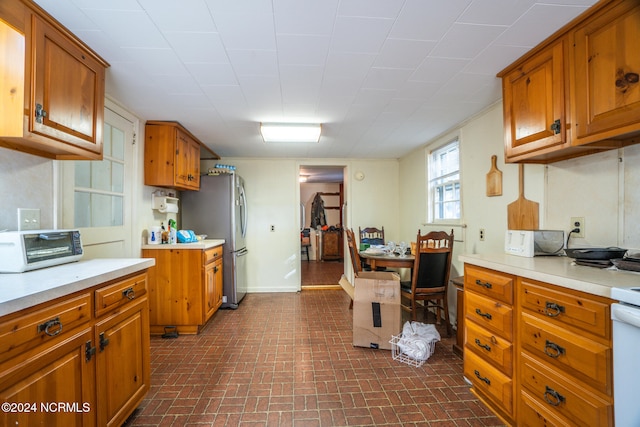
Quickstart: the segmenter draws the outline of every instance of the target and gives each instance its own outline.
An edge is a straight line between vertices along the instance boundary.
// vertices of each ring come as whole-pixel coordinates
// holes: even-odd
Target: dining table
[[[380,253],[376,252],[372,253],[365,250],[359,252],[359,256],[366,261],[366,263],[370,265],[372,271],[378,267],[399,268],[407,268],[412,269],[414,265],[415,255],[409,254],[402,256],[394,254]]]

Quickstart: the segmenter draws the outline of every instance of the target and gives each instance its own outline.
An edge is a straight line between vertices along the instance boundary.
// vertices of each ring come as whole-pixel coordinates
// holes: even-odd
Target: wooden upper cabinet
[[[17,150],[55,159],[102,159],[102,150],[104,118],[105,70],[109,65],[60,24],[33,3],[27,1],[9,0],[0,7],[0,40],[3,62],[12,65],[0,70],[0,104],[6,115],[0,121],[0,145]]]
[[[174,188],[178,190],[199,190],[200,184],[200,154],[202,143],[177,122],[157,121],[147,121],[145,128],[145,163],[144,172],[146,185]],[[216,159],[220,157],[213,153]]]
[[[528,153],[567,144],[565,120],[565,100],[563,40],[560,41],[536,55],[503,77],[504,126],[505,150],[507,159],[513,158]]]
[[[623,140],[640,133],[640,49],[638,45],[640,38],[640,3],[636,1],[618,1],[603,13],[579,26],[573,34],[574,44],[575,77],[573,81],[573,91],[575,95],[575,144],[583,144],[610,138],[617,140]]]
[[[640,4],[635,0],[602,0],[498,74],[503,84],[505,161],[510,162],[535,163],[548,163],[594,153],[640,142],[640,85],[637,81],[640,70],[640,60],[636,40],[640,39]]]

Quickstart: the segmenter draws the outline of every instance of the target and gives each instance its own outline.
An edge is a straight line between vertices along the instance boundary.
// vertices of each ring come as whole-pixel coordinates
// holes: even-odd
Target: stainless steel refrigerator
[[[206,234],[208,239],[224,239],[223,272],[223,303],[222,307],[235,309],[245,295],[247,290],[246,259],[247,250],[245,242],[247,227],[247,200],[244,188],[244,180],[234,173],[215,175],[201,175],[200,191],[186,191],[181,193],[181,229],[193,230],[197,234]]]

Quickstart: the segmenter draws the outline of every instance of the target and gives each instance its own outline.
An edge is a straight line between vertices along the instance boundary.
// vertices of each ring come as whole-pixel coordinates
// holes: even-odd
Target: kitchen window
[[[447,222],[456,221],[461,218],[461,196],[459,149],[459,141],[456,137],[456,139],[433,151],[429,154],[428,165],[428,181],[429,195],[428,200],[429,222]]]

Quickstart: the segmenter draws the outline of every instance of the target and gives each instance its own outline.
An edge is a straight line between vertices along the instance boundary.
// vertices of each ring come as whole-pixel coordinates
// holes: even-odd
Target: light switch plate
[[[40,209],[32,209],[18,208],[18,231],[27,230],[36,230],[40,229]]]

